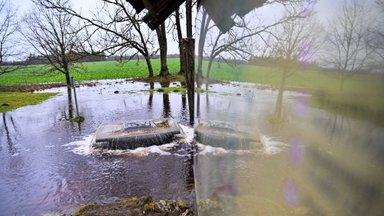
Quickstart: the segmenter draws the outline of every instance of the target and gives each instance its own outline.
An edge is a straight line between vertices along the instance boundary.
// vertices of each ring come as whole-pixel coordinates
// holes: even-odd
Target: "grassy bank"
[[[125,63],[120,63],[115,61],[93,62],[84,63],[75,69],[72,73],[76,80],[82,81],[83,80],[119,79],[147,77],[148,73],[145,61],[135,61],[133,60]],[[8,86],[24,84],[32,84],[52,82],[64,82],[65,80],[64,75],[58,72],[54,72],[48,73],[47,71],[48,67],[41,65],[33,65],[8,74],[2,75],[0,79],[0,86]],[[168,62],[169,71],[176,74],[179,70],[179,59],[169,59]],[[159,72],[160,68],[160,61],[157,59],[153,59],[153,68],[156,76]]]
[[[257,83],[268,84],[277,87],[279,84],[282,74],[281,70],[278,68],[249,65],[239,65],[235,67],[232,67],[226,64],[214,64],[211,75],[211,79],[233,81]],[[289,89],[301,89],[313,92],[319,91],[334,92],[339,92],[339,82],[337,74],[333,73],[322,72],[314,70],[297,70],[293,75],[286,80],[286,87]],[[384,75],[364,74],[356,74],[345,82],[344,92],[355,93],[370,94],[379,92],[384,94]]]
[[[18,108],[23,106],[32,105],[38,104],[45,100],[46,100],[53,96],[57,95],[57,93],[32,93],[10,92],[0,92],[0,112],[7,112]]]

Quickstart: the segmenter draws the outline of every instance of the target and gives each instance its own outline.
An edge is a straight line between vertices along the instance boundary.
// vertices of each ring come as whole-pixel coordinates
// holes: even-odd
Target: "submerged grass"
[[[48,99],[53,96],[57,95],[57,93],[32,93],[10,92],[0,92],[0,112],[8,112],[23,106],[32,105],[38,104]]]

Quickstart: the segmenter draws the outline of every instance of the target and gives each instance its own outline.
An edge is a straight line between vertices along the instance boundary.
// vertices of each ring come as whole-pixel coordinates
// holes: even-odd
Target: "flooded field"
[[[201,97],[201,121],[223,121],[231,124],[234,129],[247,134],[254,145],[243,145],[232,137],[203,144],[226,148],[237,145],[236,150],[196,156],[195,165],[195,185],[200,215],[360,215],[364,214],[379,215],[383,212],[384,190],[383,155],[384,128],[372,122],[348,118],[342,113],[331,113],[311,106],[310,95],[291,92],[286,92],[284,100],[284,112],[282,121],[276,121],[273,117],[275,107],[276,93],[268,90],[254,90],[257,86],[235,83],[229,86],[225,85],[220,89],[229,94],[209,94]]]
[[[0,213],[6,215],[38,215],[45,212],[61,212],[69,214],[82,204],[91,203],[108,203],[124,197],[152,195],[154,199],[175,199],[193,203],[195,192],[200,215],[280,215],[284,214],[305,215],[333,214],[344,215],[367,213],[374,215],[382,212],[383,192],[383,148],[384,128],[369,122],[347,118],[340,114],[331,113],[309,106],[309,95],[286,91],[285,98],[284,121],[277,123],[272,120],[277,93],[258,85],[234,83],[210,85],[209,93],[196,94],[198,125],[207,122],[218,122],[248,134],[256,140],[250,145],[229,150],[224,146],[238,145],[229,139],[220,144],[198,142],[199,152],[195,157],[191,156],[193,128],[188,127],[188,114],[186,96],[179,92],[164,93],[147,91],[150,87],[144,83],[120,80],[102,81],[94,87],[81,87],[77,89],[80,113],[86,120],[80,124],[68,122],[68,106],[64,88],[50,89],[45,91],[64,93],[39,105],[23,107],[11,112],[3,113],[0,128],[1,139],[0,152]],[[106,123],[159,118],[172,118],[181,125],[185,134],[176,142],[158,147],[154,146],[132,150],[93,150],[90,145],[94,133],[99,126]],[[180,84],[172,82],[171,87]]]
[[[104,123],[142,119],[162,118],[164,116],[172,116],[179,122],[185,122],[185,107],[182,103],[182,96],[178,94],[170,94],[168,100],[164,100],[163,94],[157,93],[139,92],[150,88],[143,83],[132,83],[119,80],[111,82],[104,82],[95,87],[82,87],[78,89],[79,111],[86,119],[83,124],[72,123],[66,120],[68,113],[67,95],[64,93],[39,105],[24,107],[8,113],[2,113],[2,120],[0,126],[1,139],[0,156],[2,162],[0,166],[0,211],[2,215],[38,215],[45,212],[58,212],[71,213],[82,204],[93,202],[103,203],[113,201],[119,197],[142,196],[150,195],[157,199],[165,199],[188,200],[193,188],[193,180],[191,175],[192,165],[187,153],[171,154],[158,148],[150,148],[128,152],[110,152],[106,151],[90,152],[90,144],[93,134],[100,125]],[[46,90],[64,92],[65,88]],[[163,102],[169,104],[163,107]],[[121,91],[115,95],[114,91]]]

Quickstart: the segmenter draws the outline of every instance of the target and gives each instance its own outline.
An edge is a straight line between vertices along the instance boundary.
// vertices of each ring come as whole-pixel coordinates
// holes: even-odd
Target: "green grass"
[[[84,63],[75,69],[76,70],[70,74],[78,81],[89,80],[114,79],[119,79],[144,77],[148,77],[148,71],[144,60],[136,61],[132,60],[123,64],[115,61],[91,62]],[[53,82],[64,82],[65,80],[64,75],[58,72],[54,72],[48,73],[47,71],[48,67],[41,65],[33,65],[8,74],[2,75],[0,78],[0,86],[9,86],[23,84],[31,84]],[[177,73],[179,69],[179,63],[178,59],[168,59],[168,65],[170,73]],[[152,60],[154,72],[156,76],[160,70],[160,63],[159,59]]]
[[[147,77],[148,75],[147,68],[144,60],[138,61],[130,61],[122,64],[115,61],[95,62],[84,63],[82,66],[72,73],[76,80],[92,80]],[[226,64],[220,64],[214,63],[212,68],[211,79],[222,80],[268,84],[277,87],[281,78],[281,71],[277,68],[248,65],[239,65],[232,67]],[[312,92],[316,91],[337,92],[339,88],[339,82],[336,74],[332,74],[311,70],[299,70],[287,79],[286,84],[287,88],[301,88]],[[0,86],[9,86],[21,84],[30,84],[52,82],[64,82],[64,75],[58,72],[52,73],[44,72],[48,69],[42,65],[33,65],[15,72],[0,76]],[[345,82],[345,92],[363,94],[374,94],[384,92],[384,76],[361,74],[357,74]],[[178,73],[179,68],[179,59],[171,58],[167,60],[169,69],[172,74]],[[159,59],[152,60],[155,75],[157,75],[160,69],[160,64]],[[206,61],[203,67],[206,68]]]
[[[286,89],[299,90],[302,92],[307,92],[312,94],[311,101],[311,106],[327,110],[333,113],[341,114],[359,119],[363,119],[375,122],[380,125],[384,125],[384,75],[374,74],[356,74],[345,81],[343,91],[340,92],[338,74],[313,70],[298,70],[286,80]],[[239,65],[234,67],[224,64],[214,64],[211,75],[211,79],[234,81],[268,84],[274,87],[278,87],[282,76],[282,71],[278,68],[267,67],[248,65]]]
[[[314,70],[299,70],[286,80],[286,88],[311,93],[315,96],[312,99],[312,105],[323,109],[334,110],[335,106],[340,108],[337,110],[348,108],[348,113],[355,115],[359,113],[379,113],[379,116],[383,116],[384,110],[384,75],[361,74],[357,74],[345,81],[343,93],[339,91],[339,82],[337,74],[322,72]],[[147,68],[144,60],[138,61],[130,61],[123,64],[113,61],[84,63],[81,68],[71,74],[79,81],[86,80],[91,80],[127,78],[139,78],[148,76]],[[278,86],[282,75],[281,69],[277,68],[249,65],[243,65],[231,66],[227,64],[222,64],[214,63],[212,68],[211,79],[233,81],[267,84],[276,87]],[[59,73],[46,73],[46,68],[41,65],[34,65],[15,72],[0,76],[0,86],[8,86],[22,84],[29,84],[49,82],[64,82],[64,76]],[[168,59],[169,70],[173,74],[177,73],[179,69],[179,60],[174,58]],[[160,64],[159,59],[152,60],[155,75],[157,75],[160,69]],[[159,91],[171,92],[175,89],[163,89]],[[203,69],[206,69],[206,62],[204,62]]]
[[[268,84],[276,87],[279,85],[282,75],[281,69],[277,68],[248,65],[239,65],[235,67],[232,67],[226,64],[214,64],[211,73],[211,79],[233,81],[257,83]],[[305,89],[312,92],[316,91],[337,92],[339,91],[339,82],[337,74],[315,71],[317,70],[299,70],[286,80],[286,89]],[[384,76],[368,74],[356,74],[345,82],[344,92],[370,94],[384,93]]]
[[[38,104],[48,99],[53,96],[57,95],[57,93],[32,93],[10,92],[0,92],[0,112],[6,112],[11,111],[20,107],[28,105],[33,105]]]

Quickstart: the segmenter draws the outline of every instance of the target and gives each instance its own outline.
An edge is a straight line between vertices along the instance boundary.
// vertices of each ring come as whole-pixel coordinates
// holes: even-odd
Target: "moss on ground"
[[[70,119],[71,122],[81,123],[84,122],[85,118],[82,116],[77,116],[75,117]]]
[[[40,103],[48,99],[53,96],[57,95],[57,93],[36,93],[14,92],[0,92],[0,112],[6,112],[11,111],[18,108],[29,105],[35,105]]]
[[[179,202],[172,200],[162,200],[156,201],[152,200],[151,196],[139,198],[135,197],[121,200],[115,203],[100,205],[92,204],[83,206],[76,211],[72,216],[97,216],[118,215],[139,216],[143,215],[150,216],[178,216],[182,215],[187,216],[192,216],[194,215],[191,209],[188,208],[183,202]]]
[[[186,94],[187,92],[187,88],[185,87],[162,87],[164,88],[159,88],[147,90],[143,90],[143,92],[159,92],[167,94],[172,92]],[[204,93],[207,92],[203,89],[199,88],[195,88],[195,92],[198,93]],[[209,90],[208,92],[210,92]]]

